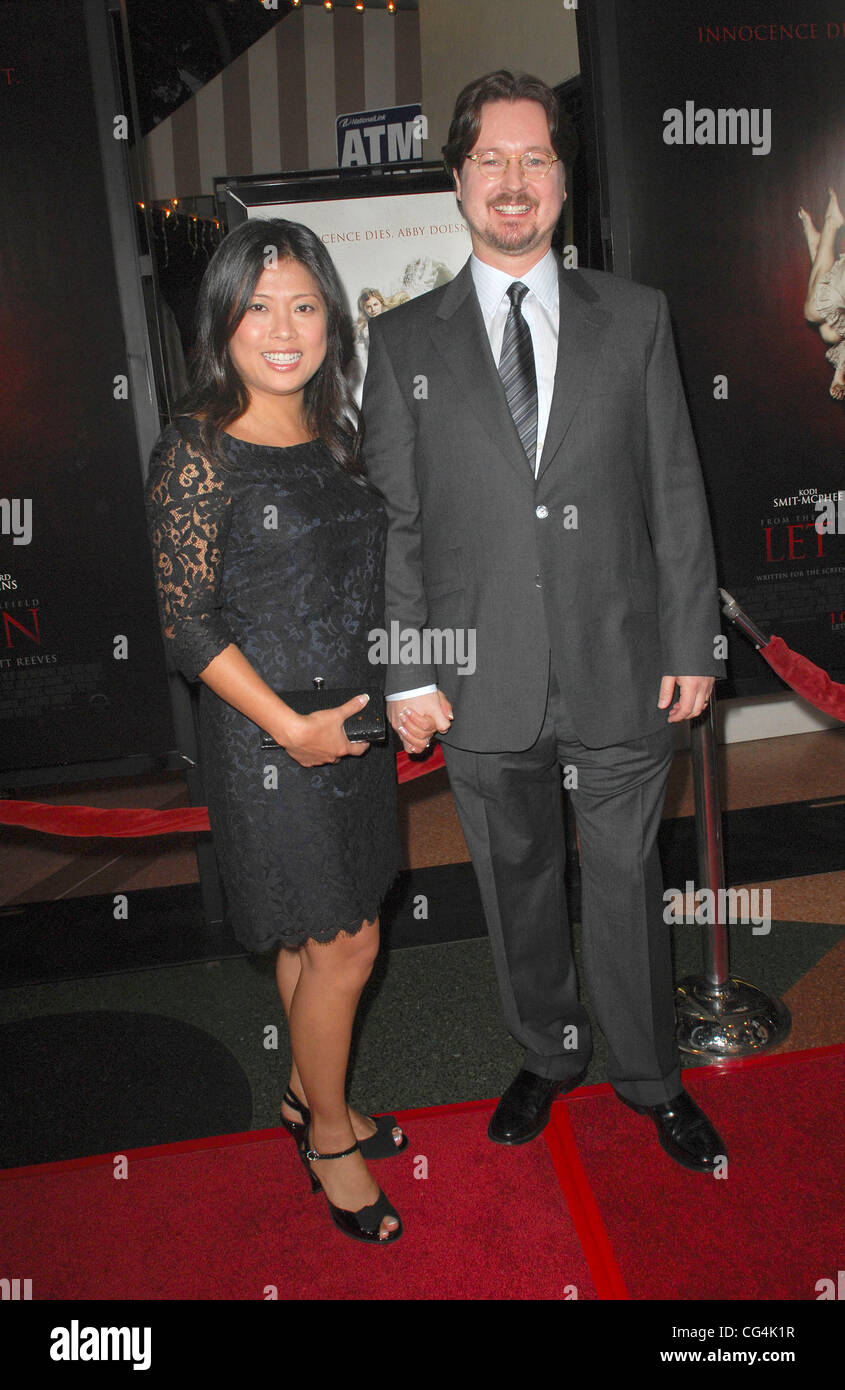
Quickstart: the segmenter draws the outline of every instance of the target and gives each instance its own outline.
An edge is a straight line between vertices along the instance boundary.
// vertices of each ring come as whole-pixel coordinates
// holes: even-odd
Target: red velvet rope
[[[58,806],[40,803],[0,799],[0,824],[22,827],[48,834],[81,837],[143,837],[210,830],[206,807],[188,807],[165,811],[131,808],[97,808],[82,806]],[[760,651],[772,669],[802,697],[819,709],[845,722],[845,685],[834,682],[822,669],[791,649],[780,637],[774,636]],[[402,750],[396,756],[397,778],[400,783],[425,775],[445,765],[442,750],[438,743],[426,759],[412,759]]]
[[[20,827],[58,836],[131,838],[183,833],[196,833],[210,830],[207,807],[188,807],[166,810],[135,808],[97,808],[85,806],[60,806],[42,803],[0,799],[0,824]],[[438,743],[429,756],[422,760],[412,759],[402,750],[396,756],[398,782],[412,780],[444,766],[442,749]]]
[[[845,685],[832,681],[825,671],[791,649],[780,637],[774,636],[765,647],[760,648],[761,653],[774,671],[803,698],[825,713],[845,722]]]

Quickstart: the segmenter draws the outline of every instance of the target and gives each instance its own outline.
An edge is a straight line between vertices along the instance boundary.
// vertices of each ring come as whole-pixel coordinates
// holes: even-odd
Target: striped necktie
[[[498,370],[503,383],[508,404],[529,463],[534,472],[537,436],[537,387],[534,357],[530,329],[522,314],[521,303],[529,288],[518,280],[510,285],[507,292],[511,305],[505,327]]]

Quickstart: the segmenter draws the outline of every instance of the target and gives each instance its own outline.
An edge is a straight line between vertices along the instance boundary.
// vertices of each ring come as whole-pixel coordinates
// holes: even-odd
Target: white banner
[[[280,217],[306,225],[319,236],[330,253],[347,294],[349,310],[353,320],[359,365],[354,386],[359,400],[368,349],[368,319],[452,279],[472,251],[469,234],[451,190],[399,195],[266,204],[248,209],[250,217]]]

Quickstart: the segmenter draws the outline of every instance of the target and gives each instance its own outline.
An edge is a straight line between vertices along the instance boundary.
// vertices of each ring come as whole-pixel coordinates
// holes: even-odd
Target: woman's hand
[[[370,698],[365,694],[357,696],[340,706],[304,716],[297,714],[276,695],[235,645],[230,643],[198,676],[216,694],[264,730],[302,766],[308,767],[337,762],[344,756],[359,756],[369,749],[369,742],[350,743],[343,729],[344,720],[359,712]]]
[[[389,721],[401,739],[405,752],[416,755],[429,747],[435,732],[448,732],[453,717],[451,705],[446,696],[439,691],[425,695],[405,698],[400,701],[388,700],[387,707]]]
[[[292,758],[306,768],[329,763],[335,764],[344,756],[360,756],[370,747],[369,742],[350,742],[346,736],[343,726],[345,720],[358,712],[367,703],[368,697],[362,694],[337,707],[304,715],[298,715],[290,710],[286,736],[278,740]]]

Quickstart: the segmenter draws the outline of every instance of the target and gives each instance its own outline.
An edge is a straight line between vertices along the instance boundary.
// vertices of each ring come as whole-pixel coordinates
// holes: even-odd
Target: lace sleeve
[[[225,548],[230,526],[231,502],[220,471],[188,440],[173,427],[165,431],[153,450],[146,494],[149,533],[153,550],[157,592],[167,650],[172,662],[191,681],[232,641],[221,612],[220,586]]]

